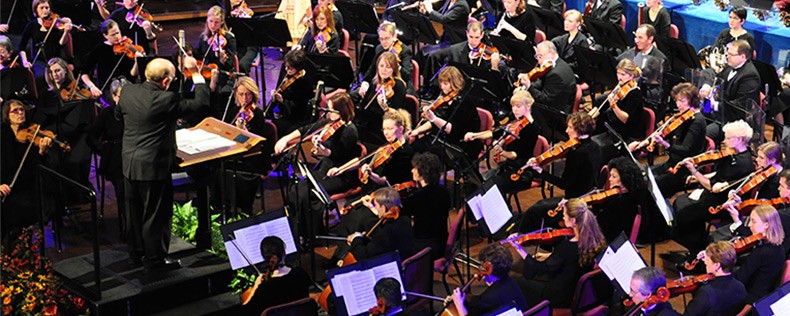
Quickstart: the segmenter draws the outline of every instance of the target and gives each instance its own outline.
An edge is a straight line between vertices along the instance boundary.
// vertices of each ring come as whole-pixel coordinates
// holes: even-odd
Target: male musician
[[[463,36],[464,28],[468,21],[468,16],[470,12],[470,7],[466,0],[447,0],[440,10],[437,11],[433,9],[432,1],[422,1],[419,11],[427,16],[431,20],[437,22],[443,25],[443,33],[440,40],[442,47],[463,41]]]
[[[648,266],[635,271],[632,276],[630,284],[630,297],[634,303],[639,304],[644,301],[650,296],[656,294],[656,290],[662,287],[666,287],[666,278],[661,270],[655,267]],[[669,302],[662,302],[645,308],[639,307],[642,314],[646,316],[679,316],[680,314],[675,311]]]
[[[600,20],[607,21],[619,25],[622,18],[623,12],[623,6],[619,0],[588,0],[594,4],[588,16],[588,17]]]
[[[667,57],[655,46],[654,41],[656,34],[655,28],[649,24],[641,24],[635,32],[635,46],[629,49],[617,57],[618,60],[629,59],[633,61],[640,69],[655,68],[652,63],[662,63],[662,68],[665,72],[669,72],[669,64],[667,61]],[[649,77],[647,73],[643,75]]]
[[[708,245],[704,252],[700,252],[701,259],[705,264],[706,272],[715,276],[713,280],[702,286],[694,293],[693,298],[686,307],[684,315],[735,315],[742,309],[742,302],[746,297],[747,293],[743,284],[732,276],[732,272],[736,262],[737,256],[734,248],[730,242],[720,241]]]
[[[394,316],[399,315],[406,315],[403,311],[404,302],[402,300],[401,285],[395,278],[387,277],[378,280],[374,287],[375,296],[378,301],[379,297],[385,301],[386,311],[384,315]]]
[[[717,78],[722,82],[719,93],[720,98],[717,103],[714,99],[714,107],[718,107],[719,111],[722,111],[725,120],[722,124],[745,118],[752,108],[747,108],[751,100],[755,104],[759,104],[760,84],[760,79],[759,74],[750,59],[752,55],[752,51],[747,41],[743,40],[737,40],[728,45],[727,52],[727,66],[717,74]],[[708,136],[716,140],[721,140],[721,132],[717,125],[712,124],[708,126]],[[704,85],[700,90],[701,99],[711,97],[711,85]]]
[[[376,73],[377,61],[382,52],[389,51],[395,54],[399,60],[401,78],[407,83],[407,91],[413,91],[414,89],[411,78],[413,70],[412,59],[413,53],[410,47],[398,39],[396,23],[384,21],[378,28],[378,39],[380,44],[375,47],[373,61],[365,73],[364,78],[364,82],[372,82]],[[399,52],[394,48],[397,46],[401,48]],[[365,92],[361,92],[363,95]]]
[[[204,79],[198,72],[195,59],[187,56],[184,60],[185,67],[193,73],[192,79],[195,84],[195,99],[179,99],[174,92],[167,91],[175,76],[176,70],[172,62],[159,58],[152,60],[148,65],[145,72],[146,82],[123,87],[115,114],[125,122],[122,144],[122,163],[126,194],[125,206],[131,217],[131,233],[128,239],[130,246],[130,259],[139,261],[142,257],[146,273],[159,272],[181,267],[179,262],[167,259],[170,238],[173,196],[172,182],[170,170],[175,163],[175,129],[177,119],[187,113],[201,110],[209,106],[209,91]]]
[[[541,78],[532,82],[526,74],[519,74],[519,80],[522,87],[528,90],[533,97],[536,103],[546,106],[550,106],[559,111],[563,112],[563,116],[571,113],[575,96],[576,88],[576,83],[575,76],[571,67],[563,60],[558,55],[555,45],[550,41],[544,41],[537,45],[536,54],[539,67],[550,68]],[[552,120],[549,120],[549,125],[558,130],[562,130],[564,117]],[[541,109],[539,112],[547,113]]]
[[[138,0],[123,0],[123,6],[118,8],[110,14],[110,18],[116,22],[117,22],[122,35],[130,38],[132,42],[143,47],[144,52],[149,53],[153,53],[153,48],[151,45],[156,39],[156,34],[153,33],[153,27],[150,22],[135,15],[135,10],[138,5]],[[148,12],[146,9],[140,8],[144,12]],[[142,23],[138,23],[137,21],[143,21]]]

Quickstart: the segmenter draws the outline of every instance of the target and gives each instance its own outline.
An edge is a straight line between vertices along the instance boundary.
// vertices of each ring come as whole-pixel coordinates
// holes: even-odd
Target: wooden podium
[[[221,158],[225,158],[244,154],[266,139],[263,137],[243,130],[212,117],[208,117],[194,127],[187,129],[189,131],[203,131],[226,140],[228,145],[215,148],[217,146],[203,147],[207,150],[201,150],[200,146],[195,146],[189,150],[186,150],[183,145],[192,147],[193,143],[183,140],[179,141],[179,134],[177,131],[177,142],[179,145],[177,156],[182,160],[179,164],[181,168]],[[203,140],[210,141],[208,138]]]

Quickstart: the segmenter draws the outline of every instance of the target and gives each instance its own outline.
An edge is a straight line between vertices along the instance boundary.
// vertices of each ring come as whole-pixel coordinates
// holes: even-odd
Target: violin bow
[[[139,10],[136,11],[130,24],[129,29],[132,29],[135,24],[136,21],[142,11],[144,4],[145,3],[141,3],[139,6]]]
[[[30,61],[31,64],[35,63],[38,58],[43,51],[43,49],[51,33],[54,28],[57,21],[53,18],[53,22],[51,26],[48,29],[46,34],[44,38],[40,43],[40,45],[32,61]],[[43,20],[45,18],[42,18],[42,22]],[[49,14],[52,15],[52,13]]]
[[[28,145],[21,161],[15,172],[14,176],[8,187],[12,190],[17,180],[22,168],[24,165],[31,149],[35,141],[35,136],[40,132],[41,125],[38,125],[34,134]],[[8,196],[7,194],[0,199],[0,203],[4,202]]]

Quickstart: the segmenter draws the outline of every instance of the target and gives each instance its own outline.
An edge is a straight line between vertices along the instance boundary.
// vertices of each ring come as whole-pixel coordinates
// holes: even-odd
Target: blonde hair
[[[528,106],[530,106],[534,103],[534,99],[528,91],[524,90],[516,90],[517,91],[514,91],[512,97],[511,95],[510,102],[511,106],[516,106],[517,104],[522,103]]]
[[[736,120],[738,121],[731,122],[724,125],[722,129],[723,132],[731,134],[733,136],[742,138],[744,142],[748,142],[752,138],[753,134],[753,130],[751,126],[743,120]]]
[[[383,114],[382,121],[388,119],[394,121],[397,126],[404,128],[404,132],[407,132],[411,130],[411,115],[406,110],[402,109],[396,109],[390,108]]]
[[[570,18],[580,23],[583,23],[584,20],[581,12],[577,10],[569,10],[565,12],[564,17],[565,19]]]
[[[253,79],[248,76],[242,76],[237,78],[236,82],[233,88],[234,94],[239,87],[243,87],[250,91],[253,95],[252,103],[256,103],[260,100],[260,96],[259,89],[257,85]],[[238,104],[238,99],[236,99],[237,105],[242,106],[241,104]]]
[[[482,32],[484,28],[482,23],[476,20],[473,21],[468,23],[467,29],[467,33],[473,31],[477,31]]]
[[[632,60],[628,59],[622,59],[618,64],[616,68],[620,70],[622,70],[631,75],[634,77],[640,77],[642,72],[641,70]]]
[[[579,265],[584,266],[592,263],[594,258],[606,247],[606,241],[595,217],[589,209],[586,203],[581,198],[574,198],[567,201],[564,207],[564,210],[570,218],[574,218],[576,222],[575,231],[578,238]]]
[[[207,12],[206,20],[213,16],[220,17],[222,21],[222,24],[219,30],[228,31],[227,27],[225,23],[225,11],[222,7],[215,5],[210,8]],[[209,38],[212,34],[208,27],[207,22],[204,28],[203,34],[205,38]]]
[[[785,236],[782,224],[778,212],[774,207],[767,205],[761,205],[756,207],[752,210],[752,214],[754,214],[760,218],[760,220],[768,224],[768,226],[765,232],[765,240],[771,244],[781,246]]]
[[[394,36],[397,36],[397,27],[395,23],[389,21],[385,21],[378,27],[378,32],[382,32],[383,31],[389,33]]]
[[[438,77],[439,82],[449,82],[451,85],[453,91],[459,92],[463,89],[465,85],[465,81],[463,76],[461,72],[456,67],[452,66],[448,66],[441,70]]]
[[[61,58],[57,57],[49,59],[47,63],[49,67],[56,65],[60,66],[63,70],[65,74],[66,80],[68,82],[74,81],[75,79],[72,72],[68,67],[67,62]],[[45,79],[51,91],[52,90],[56,89],[54,81],[52,77],[52,71],[47,71],[47,76],[46,74]]]

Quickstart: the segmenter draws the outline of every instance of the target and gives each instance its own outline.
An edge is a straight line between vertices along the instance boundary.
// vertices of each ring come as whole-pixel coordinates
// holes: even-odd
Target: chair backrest
[[[587,311],[582,312],[574,315],[581,316],[605,316],[609,315],[609,307],[605,305],[599,305]]]
[[[599,187],[603,186],[605,190],[609,188],[607,188],[608,185],[609,169],[607,165],[603,165],[600,170],[599,173],[597,181],[598,188]]]
[[[433,292],[433,261],[430,255],[431,251],[431,247],[427,247],[403,261],[401,266],[403,278],[403,286],[406,291],[431,295]],[[420,299],[419,297],[410,297],[407,300],[407,304]]]
[[[462,207],[458,212],[458,213],[455,217],[451,217],[450,228],[448,231],[448,238],[446,243],[445,252],[445,257],[448,261],[452,261],[455,256],[455,245],[461,232],[461,228],[465,211],[466,213],[465,207]]]
[[[405,110],[407,110],[411,116],[411,121],[412,127],[416,127],[414,125],[418,123],[419,119],[417,118],[419,105],[420,104],[418,99],[414,96],[409,94],[406,95]]]
[[[781,286],[790,282],[790,260],[786,260],[783,269],[781,277],[779,286]]]
[[[584,274],[577,283],[571,307],[572,314],[576,315],[582,312],[590,310],[598,306],[609,302],[613,292],[613,288],[611,283],[604,273],[600,269],[596,269]]]
[[[480,130],[478,131],[483,131],[492,130],[494,122],[492,114],[487,110],[477,107],[479,108],[476,108],[480,121]]]
[[[539,134],[533,152],[533,157],[536,157],[549,150],[549,145],[548,141],[544,136],[540,135]]]
[[[342,45],[340,49],[344,51],[348,51],[350,35],[348,31],[345,29],[342,30],[343,34],[343,38],[344,40]]]
[[[291,316],[312,315],[316,315],[318,311],[318,306],[315,300],[309,297],[307,297],[302,299],[295,301],[275,306],[269,307],[261,313],[261,316]]]
[[[631,233],[629,237],[629,241],[630,240],[632,244],[636,244],[638,236],[639,231],[641,227],[642,213],[641,206],[638,206],[637,213],[635,216],[632,227]]]
[[[546,36],[545,32],[536,29],[535,39],[534,41],[536,45],[546,40]]]
[[[621,16],[620,24],[621,28],[625,31],[626,25],[626,17],[623,13]]]
[[[707,143],[706,150],[707,151],[715,150],[716,149],[716,145],[714,140],[710,137],[706,136],[705,138]]]
[[[543,301],[536,305],[526,311],[523,312],[523,316],[548,316],[552,315],[552,311],[551,309],[550,302],[547,300],[543,300]]]
[[[645,125],[645,136],[647,136],[653,133],[655,129],[655,123],[656,119],[655,116],[655,112],[651,109],[647,107],[643,107],[643,109],[646,127]]]
[[[566,12],[567,8],[567,3],[563,2],[563,7],[561,16],[564,16]]]
[[[278,131],[276,125],[270,120],[265,120],[265,126],[260,136],[264,137],[266,140],[263,145],[261,152],[265,155],[271,155],[274,151],[274,144],[278,139]]]
[[[413,85],[414,91],[419,91],[420,85],[420,68],[419,64],[416,60],[412,59],[411,61],[413,69],[411,76],[412,83]]]
[[[679,37],[679,30],[677,26],[675,24],[671,24],[670,26],[669,37],[671,38],[678,39]]]
[[[583,94],[583,93],[581,85],[577,84],[576,87],[576,93],[574,99],[573,107],[572,109],[573,113],[578,112]]]
[[[239,60],[238,55],[234,55],[234,68],[236,73],[240,72],[240,64]]]

